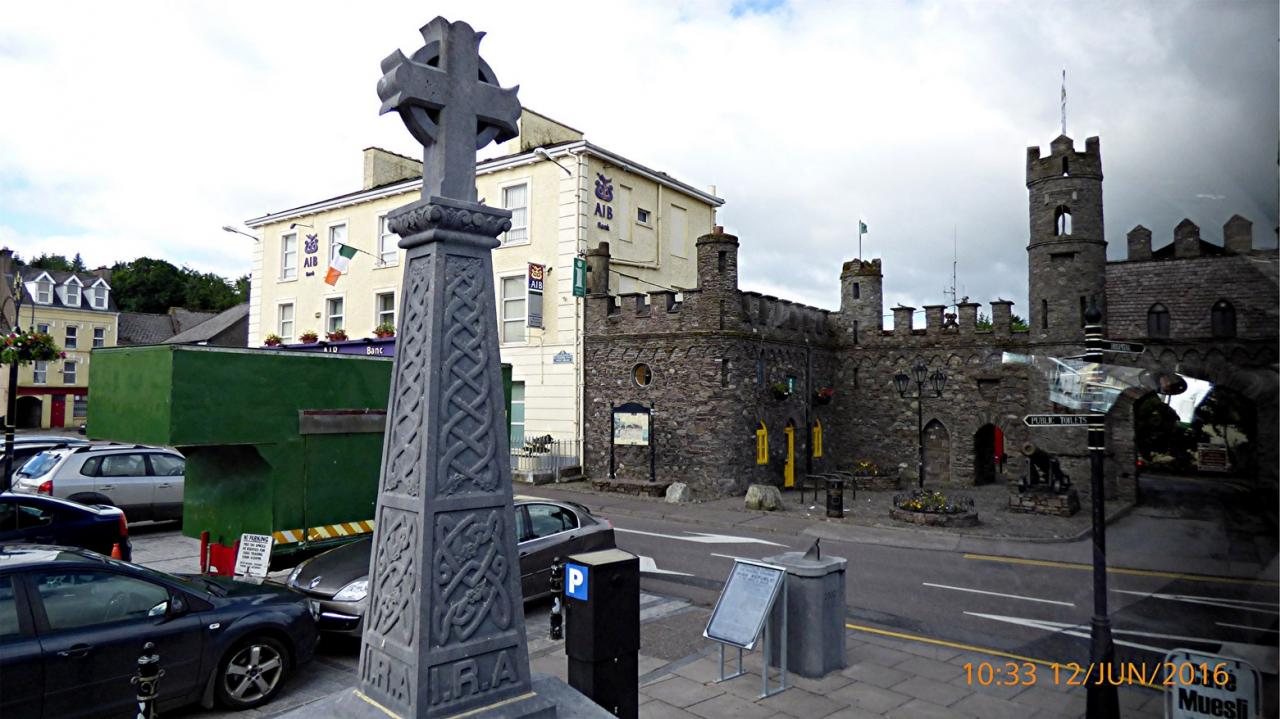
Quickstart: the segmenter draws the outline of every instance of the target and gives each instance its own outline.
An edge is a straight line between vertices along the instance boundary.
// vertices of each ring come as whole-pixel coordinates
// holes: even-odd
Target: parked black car
[[[526,601],[551,594],[549,575],[553,560],[558,557],[563,561],[568,555],[615,547],[614,530],[608,520],[595,517],[584,507],[576,503],[517,497],[515,502],[516,530],[520,559],[522,593]],[[318,601],[320,631],[335,635],[360,636],[363,631],[363,618],[367,608],[368,576],[372,539],[364,538],[316,556],[300,564],[289,576],[288,585]]]
[[[2,493],[0,497],[0,544],[30,543],[84,548],[110,556],[114,547],[119,546],[121,559],[131,560],[131,545],[125,513],[118,508],[105,505],[87,505],[51,497]]]
[[[135,717],[137,688],[130,681],[145,643],[152,642],[164,675],[159,681],[159,711],[194,702],[244,710],[274,699],[292,668],[311,659],[317,638],[315,621],[306,598],[277,585],[255,585],[218,577],[173,575],[115,560],[84,550],[38,545],[0,545],[0,717],[11,719],[45,717]]]

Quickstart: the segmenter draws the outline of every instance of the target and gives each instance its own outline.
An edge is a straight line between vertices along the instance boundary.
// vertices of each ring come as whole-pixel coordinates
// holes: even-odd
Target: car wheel
[[[284,645],[272,637],[256,636],[238,643],[226,656],[220,664],[215,682],[215,691],[219,704],[231,710],[243,710],[259,706],[272,700],[278,693],[287,673],[288,663],[288,653]]]

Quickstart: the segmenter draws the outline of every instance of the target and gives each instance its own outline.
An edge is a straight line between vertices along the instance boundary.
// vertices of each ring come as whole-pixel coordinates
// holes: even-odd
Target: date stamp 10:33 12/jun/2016
[[[1134,685],[1157,689],[1168,687],[1197,685],[1219,688],[1232,692],[1235,678],[1227,663],[1158,662],[1152,663],[1118,662],[1114,664],[1046,663],[1042,665],[1029,661],[1015,661],[997,662],[982,661],[963,664],[966,684],[988,686],[1031,686],[1044,681],[1060,686],[1121,685]]]

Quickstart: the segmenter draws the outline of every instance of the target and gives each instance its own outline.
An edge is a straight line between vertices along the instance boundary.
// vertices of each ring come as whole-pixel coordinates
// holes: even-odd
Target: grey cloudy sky
[[[1027,145],[1046,146],[1059,132],[1059,78],[1068,69],[1068,135],[1102,137],[1107,232],[1112,258],[1122,257],[1125,231],[1141,222],[1161,246],[1184,215],[1198,222],[1206,239],[1221,241],[1221,224],[1236,212],[1255,222],[1255,241],[1275,246],[1280,95],[1277,4],[1264,2],[778,2],[470,2],[431,3],[25,3],[7,10],[0,31],[0,241],[26,255],[79,252],[94,266],[145,254],[233,276],[249,271],[249,240],[219,231],[223,224],[359,188],[362,148],[371,145],[417,154],[398,118],[377,116],[378,63],[390,51],[420,46],[416,28],[439,13],[490,33],[481,47],[504,85],[520,84],[524,104],[585,131],[590,140],[701,187],[713,184],[727,201],[719,221],[741,237],[743,286],[824,307],[837,306],[839,263],[855,255],[858,216],[870,225],[864,254],[884,258],[886,305],[938,303],[950,278],[953,231],[958,240],[960,292],[982,302],[1003,295],[1025,315],[1027,214],[1023,163]]]

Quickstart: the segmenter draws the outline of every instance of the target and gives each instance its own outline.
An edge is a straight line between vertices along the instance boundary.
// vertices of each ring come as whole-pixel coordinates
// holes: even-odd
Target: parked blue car
[[[0,717],[7,719],[137,716],[136,687],[131,681],[144,650],[158,655],[163,676],[158,683],[160,713],[194,702],[237,710],[252,708],[273,700],[294,668],[311,659],[318,636],[313,611],[304,597],[278,585],[256,585],[219,577],[171,575],[83,550],[36,545],[0,545]]]
[[[122,559],[131,560],[131,543],[129,537],[127,520],[123,511],[115,507],[104,505],[87,505],[46,496],[3,493],[0,497],[0,544],[30,543],[84,548],[110,556],[114,548],[118,548]]]

